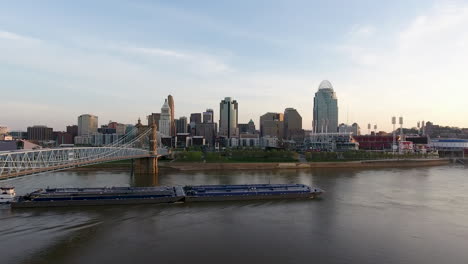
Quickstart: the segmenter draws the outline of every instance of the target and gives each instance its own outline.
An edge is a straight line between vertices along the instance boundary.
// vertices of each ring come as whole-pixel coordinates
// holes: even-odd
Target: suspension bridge
[[[157,174],[157,158],[170,154],[166,148],[158,148],[158,141],[156,127],[154,124],[150,127],[142,126],[140,122],[134,129],[122,137],[117,141],[101,147],[84,147],[54,148],[0,153],[0,180],[28,175],[57,171],[86,166],[114,161],[125,160],[136,160],[136,170],[143,173]]]

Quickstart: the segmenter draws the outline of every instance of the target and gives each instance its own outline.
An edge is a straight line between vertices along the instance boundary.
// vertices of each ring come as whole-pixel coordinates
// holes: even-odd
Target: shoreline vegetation
[[[446,165],[452,162],[450,159],[441,159],[436,156],[428,154],[404,154],[395,156],[391,153],[358,151],[348,152],[308,152],[301,154],[293,151],[279,150],[230,150],[222,152],[182,151],[174,153],[174,160],[162,160],[158,163],[160,168],[165,168],[186,171],[221,170],[246,170],[269,169],[299,169],[322,168],[374,168],[397,167],[409,167],[432,166]],[[74,170],[86,170],[99,168],[117,170],[127,170],[131,169],[132,164],[131,160],[124,160],[78,168]]]

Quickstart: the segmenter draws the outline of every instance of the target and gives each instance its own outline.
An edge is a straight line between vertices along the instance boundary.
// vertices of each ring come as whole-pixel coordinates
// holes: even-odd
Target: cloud
[[[373,120],[385,120],[394,114],[402,114],[410,117],[407,122],[411,124],[420,119],[432,120],[444,124],[455,124],[461,126],[467,126],[465,117],[468,113],[463,107],[465,103],[462,98],[468,97],[468,77],[465,71],[468,67],[468,6],[464,5],[437,5],[412,19],[402,27],[391,32],[387,31],[383,32],[374,31],[372,35],[363,37],[361,33],[368,31],[352,28],[349,32],[360,32],[350,35],[344,44],[338,46],[337,50],[351,61],[349,67],[339,73],[340,82],[348,84],[348,97],[340,97],[348,104],[358,112],[363,114],[358,117],[364,124]],[[365,111],[371,106],[380,111]],[[352,90],[359,91],[359,95],[353,95]],[[391,128],[385,123],[384,129]]]
[[[182,68],[187,67],[192,71],[202,75],[232,72],[233,68],[223,61],[223,60],[216,56],[201,53],[181,51],[151,47],[119,46],[114,46],[113,48],[118,51],[140,56],[145,56],[148,60],[148,56],[158,59],[162,57],[170,60],[170,62],[182,64]]]
[[[5,31],[1,31],[0,29],[0,39],[16,41],[29,42],[39,42],[40,40],[36,38],[28,37],[17,34],[11,32]]]

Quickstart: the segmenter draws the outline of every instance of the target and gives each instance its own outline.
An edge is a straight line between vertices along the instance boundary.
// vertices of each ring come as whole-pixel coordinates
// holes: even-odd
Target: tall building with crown
[[[333,87],[328,80],[323,80],[319,86],[319,90],[315,94],[314,100],[313,117],[313,130],[317,133],[327,133],[333,133],[337,132],[338,126],[338,102],[336,94],[333,89]]]
[[[161,113],[159,123],[159,133],[163,136],[170,136],[171,134],[171,127],[172,129],[171,123],[172,125],[171,118],[171,109],[168,103],[168,100],[166,99],[161,109]]]

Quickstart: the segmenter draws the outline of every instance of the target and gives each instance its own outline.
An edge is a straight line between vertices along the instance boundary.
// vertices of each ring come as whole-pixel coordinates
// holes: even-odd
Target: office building
[[[78,118],[78,136],[90,135],[97,132],[98,126],[98,117],[93,115],[87,114],[83,114],[85,115],[80,115]]]
[[[207,109],[206,112],[203,112],[203,123],[214,123],[214,113],[213,109]]]
[[[279,139],[283,139],[284,135],[284,114],[282,113],[274,113],[270,112],[265,114],[260,117],[260,133],[261,137],[265,137],[267,136],[271,137],[275,137]]]
[[[192,113],[190,116],[190,123],[196,124],[198,123],[202,123],[202,114],[200,113]]]
[[[161,113],[159,123],[159,132],[161,135],[162,136],[170,136],[171,132],[171,110],[169,106],[168,101],[166,98],[165,101],[161,109]]]
[[[53,140],[53,129],[46,126],[33,126],[27,128],[28,138],[28,140],[40,141],[44,141]]]
[[[210,147],[214,147],[216,138],[217,136],[217,124],[215,123],[199,123],[197,124],[196,125],[196,131],[195,135],[204,137],[205,139],[206,144]]]
[[[219,134],[221,136],[229,138],[239,135],[237,126],[238,124],[238,104],[236,100],[232,100],[231,97],[227,97],[221,101],[220,106]]]
[[[57,131],[55,132],[53,132],[53,138],[55,141],[57,146],[64,144],[74,144],[74,136],[71,134],[67,132],[63,132]]]
[[[319,86],[319,90],[315,94],[314,100],[313,117],[313,128],[316,133],[332,133],[337,132],[338,124],[338,102],[337,97],[330,82],[324,79]]]
[[[202,114],[200,113],[192,113],[190,116],[189,130],[188,131],[191,135],[192,137],[196,135],[196,124],[202,123]]]
[[[171,94],[170,96],[169,94],[168,99],[168,103],[170,108],[171,120],[170,125],[171,123],[171,131],[170,136],[176,136],[176,132],[175,115],[175,109],[174,100]]]
[[[157,131],[159,131],[159,121],[161,117],[161,114],[159,113],[152,113],[152,114],[147,116],[148,123],[148,127],[150,127],[153,123],[154,121],[154,125],[155,123],[157,127]]]
[[[187,133],[187,118],[183,116],[178,119],[175,120],[176,128],[176,132],[179,133]]]
[[[119,135],[124,135],[126,131],[126,126],[127,125],[116,122],[109,122],[108,127],[109,128],[115,129],[115,133]]]
[[[303,141],[304,137],[304,133],[302,127],[302,118],[301,116],[296,109],[292,108],[286,108],[284,112],[284,137],[289,140],[293,140],[299,142]]]

